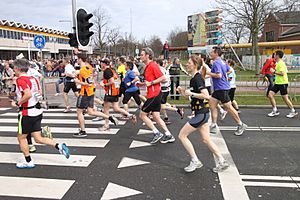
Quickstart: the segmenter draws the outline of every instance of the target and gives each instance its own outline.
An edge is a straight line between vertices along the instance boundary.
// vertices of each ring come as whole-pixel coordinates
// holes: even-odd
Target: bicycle
[[[256,82],[256,88],[259,90],[266,90],[268,87],[269,83],[268,78],[264,75],[258,75],[258,80]]]

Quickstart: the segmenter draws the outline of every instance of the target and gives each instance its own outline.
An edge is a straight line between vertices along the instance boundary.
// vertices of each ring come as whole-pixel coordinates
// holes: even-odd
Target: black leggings
[[[122,102],[123,104],[127,104],[131,97],[133,97],[136,103],[136,104],[140,106],[141,102],[139,95],[139,90],[138,90],[134,92],[125,92],[125,94]]]

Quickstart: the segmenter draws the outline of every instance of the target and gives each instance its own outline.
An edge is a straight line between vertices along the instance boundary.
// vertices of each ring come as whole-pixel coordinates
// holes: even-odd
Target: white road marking
[[[149,134],[153,134],[153,131],[144,129],[140,129],[137,134],[138,135]]]
[[[91,134],[108,135],[113,135],[117,133],[120,129],[111,129],[108,131],[99,131],[98,128],[86,128],[86,130],[87,134]],[[65,127],[50,127],[52,133],[68,133],[72,134],[78,132],[79,130],[79,128]],[[17,132],[17,125],[13,126],[0,126],[0,132]]]
[[[230,165],[230,167],[226,170],[218,174],[222,190],[223,196],[225,200],[240,199],[245,200],[249,200],[249,197],[241,179],[239,172],[227,147],[226,143],[221,133],[217,133],[219,134],[211,135],[212,139],[214,142],[219,148],[221,152],[225,157]],[[215,157],[215,162],[217,165],[217,160]]]
[[[140,147],[151,146],[153,145],[147,142],[133,140],[129,147],[130,148],[135,148]]]
[[[255,182],[249,181],[245,181],[243,182],[244,186],[251,186],[258,187],[256,186],[265,187],[283,187],[294,188],[298,188],[298,185],[295,183],[287,183],[271,182]]]
[[[35,164],[42,165],[60,166],[81,167],[88,167],[91,162],[96,158],[96,156],[76,155],[71,155],[69,159],[67,159],[62,155],[58,154],[60,153],[54,154],[43,154],[33,153],[35,154],[31,154],[32,160],[33,160]],[[0,163],[9,163],[9,164],[18,162],[20,160],[24,160],[24,157],[22,153],[8,152],[0,152]]]
[[[62,117],[76,117],[77,119],[77,113],[74,112],[70,113],[62,113],[48,112],[44,112],[43,115],[43,117],[59,117],[57,118]],[[10,113],[6,113],[0,114],[0,116],[15,117],[19,116],[18,115],[18,113],[14,113],[8,112]],[[114,115],[116,117],[122,117],[122,114],[116,113],[118,114],[111,113],[111,115]],[[95,116],[92,116],[87,114],[83,116],[86,118],[95,118]]]
[[[9,108],[0,108],[0,111],[5,111],[11,109]]]
[[[43,124],[71,124],[78,125],[79,123],[77,119],[44,119],[42,121]],[[17,124],[17,118],[6,118],[4,122],[4,120],[0,120],[0,123],[3,124],[9,123],[13,123]],[[104,125],[105,121],[103,120],[94,122],[91,120],[85,120],[85,124],[91,125],[93,124],[100,125]],[[123,121],[119,121],[119,125],[123,125],[127,122]],[[110,124],[112,124],[111,121]]]
[[[65,109],[63,108],[55,108],[57,109],[52,109],[44,110],[44,112],[62,112],[62,114]],[[131,112],[136,112],[137,110],[137,108],[129,108],[128,111]],[[71,112],[75,112],[76,110],[76,108],[71,108]],[[113,109],[108,110],[111,112],[113,112]]]
[[[249,126],[247,129],[247,130],[252,131],[277,131],[284,132],[282,131],[289,132],[298,132],[300,131],[300,127],[253,127]],[[219,126],[219,129],[222,130],[228,131],[231,130],[235,130],[238,128],[235,126]]]
[[[300,177],[283,176],[268,176],[252,175],[241,175],[241,178],[247,180],[270,180],[287,181],[300,181]]]
[[[66,180],[54,179],[36,178],[16,177],[0,176],[0,181],[1,185],[0,190],[0,196],[24,197],[33,198],[59,199],[62,199],[65,194],[71,187],[76,180]],[[25,186],[30,186],[30,190],[28,187]]]
[[[146,161],[131,158],[125,157],[123,157],[117,168],[119,169],[120,168],[130,167],[135,166],[147,164],[151,163]]]
[[[109,182],[100,200],[109,200],[114,199],[131,196],[135,195],[142,194],[142,192],[129,188],[119,185]]]
[[[55,141],[59,143],[65,143],[69,146],[76,147],[93,147],[104,148],[107,144],[110,141],[107,139],[92,139],[80,138],[76,139],[64,138],[55,138]],[[0,135],[0,144],[19,144],[17,138],[18,137],[1,137]],[[33,141],[34,143],[34,139],[33,137]],[[41,144],[37,144],[35,145],[39,145]]]

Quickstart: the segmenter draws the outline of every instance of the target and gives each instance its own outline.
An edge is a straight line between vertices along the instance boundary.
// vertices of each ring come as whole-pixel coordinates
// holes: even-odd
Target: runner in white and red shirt
[[[26,138],[28,134],[32,135],[37,143],[43,144],[55,147],[62,154],[68,159],[70,155],[70,151],[65,143],[61,144],[55,143],[52,139],[41,137],[41,123],[43,110],[38,102],[40,95],[40,86],[38,80],[32,76],[29,76],[27,73],[30,64],[27,60],[23,59],[18,59],[13,62],[15,74],[17,75],[16,86],[17,101],[12,101],[12,106],[14,107],[18,106],[20,111],[18,117],[18,139],[20,147],[25,157],[25,161],[18,162],[16,165],[17,168],[32,168],[36,166],[31,159],[27,142]]]
[[[149,48],[144,48],[141,52],[141,59],[146,65],[144,73],[145,79],[144,83],[147,87],[147,99],[142,108],[140,113],[140,117],[151,130],[153,130],[154,136],[150,143],[152,144],[157,143],[160,139],[162,143],[174,142],[175,140],[174,136],[170,132],[167,127],[164,121],[160,118],[161,102],[162,97],[161,92],[161,87],[160,83],[166,80],[166,77],[162,73],[160,69],[159,65],[152,60],[154,55],[153,51]],[[165,135],[158,131],[158,129],[154,126],[152,122],[147,115],[147,114],[151,112],[154,120],[165,132]],[[162,139],[163,135],[165,137]]]

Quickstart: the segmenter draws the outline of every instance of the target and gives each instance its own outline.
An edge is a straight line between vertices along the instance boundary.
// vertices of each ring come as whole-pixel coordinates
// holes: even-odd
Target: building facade
[[[34,59],[38,58],[39,54],[39,50],[35,48],[33,43],[33,39],[36,35],[40,35],[45,36],[46,44],[42,51],[43,58],[52,58],[57,59],[66,56],[71,56],[72,52],[72,49],[68,43],[69,40],[67,32],[50,29],[36,26],[3,20],[0,20],[0,59],[5,60],[11,59],[15,59],[17,55],[22,54],[26,57],[24,58],[29,58]]]

